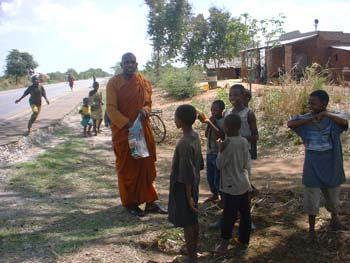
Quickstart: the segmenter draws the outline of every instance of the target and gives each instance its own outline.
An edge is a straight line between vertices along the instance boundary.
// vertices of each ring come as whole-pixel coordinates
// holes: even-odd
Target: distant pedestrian
[[[309,95],[308,103],[309,113],[294,116],[287,124],[289,128],[293,129],[302,139],[305,147],[305,157],[302,182],[304,186],[304,210],[308,215],[310,240],[316,239],[315,230],[315,220],[319,210],[321,191],[324,197],[326,209],[331,213],[330,227],[334,230],[342,229],[338,215],[339,211],[339,205],[340,185],[346,182],[343,164],[343,157],[340,134],[348,129],[348,119],[347,114],[331,112],[327,110],[329,99],[327,92],[320,90],[316,90]]]
[[[23,98],[30,94],[29,103],[32,110],[32,114],[30,119],[28,123],[28,130],[26,135],[30,134],[33,123],[35,122],[38,117],[41,110],[42,101],[41,99],[43,96],[46,101],[49,105],[49,101],[46,96],[46,92],[43,86],[39,84],[39,76],[37,75],[33,75],[31,81],[32,79],[32,85],[30,86],[26,89],[21,97],[15,101],[16,104],[20,102]]]
[[[84,129],[83,133],[84,137],[91,136],[92,121],[91,116],[91,108],[89,104],[89,98],[84,98],[83,100],[83,104],[80,110],[79,111],[82,117],[81,124],[82,125]]]
[[[102,93],[99,90],[99,83],[94,81],[93,86],[93,90],[89,92],[89,103],[91,107],[91,116],[93,123],[93,131],[95,136],[97,136],[97,134],[101,132],[100,128],[103,118],[103,111],[102,107],[103,103]]]
[[[68,74],[67,81],[71,90],[72,91],[73,91],[74,81],[74,76],[73,78],[72,74]]]

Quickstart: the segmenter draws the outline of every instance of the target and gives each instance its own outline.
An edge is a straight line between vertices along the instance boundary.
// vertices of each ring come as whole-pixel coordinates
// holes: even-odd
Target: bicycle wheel
[[[166,128],[164,123],[160,117],[161,116],[155,115],[157,114],[152,114],[150,117],[152,131],[153,131],[154,138],[156,143],[160,143],[164,141],[166,136]]]

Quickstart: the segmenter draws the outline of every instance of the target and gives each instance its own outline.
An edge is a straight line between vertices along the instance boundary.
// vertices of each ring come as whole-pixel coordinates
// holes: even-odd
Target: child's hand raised
[[[207,116],[202,112],[197,109],[196,109],[198,116],[198,120],[203,123],[208,123],[209,120]]]
[[[315,120],[318,122],[322,120],[323,119],[328,116],[328,112],[327,111],[323,111],[319,113],[315,116]]]

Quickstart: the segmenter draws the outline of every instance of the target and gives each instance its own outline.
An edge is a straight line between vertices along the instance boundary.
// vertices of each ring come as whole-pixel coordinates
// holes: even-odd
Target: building
[[[269,46],[260,47],[255,49],[248,49],[241,52],[242,65],[242,75],[246,76],[247,69],[253,68],[253,70],[266,68],[266,75],[267,79],[277,77],[282,73],[292,74],[296,78],[301,78],[306,67],[315,63],[319,64],[322,68],[326,68],[330,70],[332,79],[340,81],[350,81],[350,33],[323,31],[317,31],[305,33],[301,33],[297,30],[289,33],[282,35],[273,47]],[[255,76],[263,75],[259,72],[256,72]],[[255,58],[249,61],[251,57]]]
[[[210,60],[208,64],[206,64],[207,69],[208,73],[208,77],[210,74],[210,72],[216,72],[217,74],[217,79],[221,80],[228,79],[235,79],[240,78],[241,72],[241,57],[237,57],[232,59],[231,60],[227,59],[219,63],[215,64],[213,60]]]

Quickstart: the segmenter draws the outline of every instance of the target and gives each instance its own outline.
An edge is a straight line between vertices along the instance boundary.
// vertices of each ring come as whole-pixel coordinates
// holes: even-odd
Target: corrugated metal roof
[[[276,43],[277,48],[278,46],[290,44],[295,43],[302,41],[318,36],[318,34],[311,34],[313,35],[309,35],[301,37],[294,38],[286,40],[280,41],[277,40]],[[240,52],[245,51],[249,51],[257,49],[267,48],[268,47],[272,48],[273,46],[269,45],[271,46],[263,46],[256,48],[251,48],[243,50]]]
[[[333,46],[329,46],[332,48],[344,50],[350,51],[350,46],[339,46],[331,45]]]
[[[241,59],[240,57],[236,57],[231,60],[226,60],[222,63],[220,63],[220,68],[240,68],[241,66]],[[209,69],[214,69],[215,67],[214,61],[212,60],[211,59],[207,65],[206,63],[206,67]]]
[[[278,42],[278,44],[283,45],[299,42],[304,40],[312,38],[318,35],[319,34],[312,34],[312,35],[301,37],[291,39]]]

